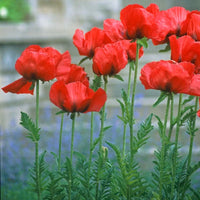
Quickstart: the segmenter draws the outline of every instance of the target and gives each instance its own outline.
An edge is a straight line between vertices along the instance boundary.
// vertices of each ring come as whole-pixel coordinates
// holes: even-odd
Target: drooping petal
[[[34,89],[33,87],[31,90],[31,87],[33,83],[23,78],[21,78],[17,80],[2,88],[2,89],[5,93],[9,92],[19,94],[27,94],[25,93],[33,95]]]

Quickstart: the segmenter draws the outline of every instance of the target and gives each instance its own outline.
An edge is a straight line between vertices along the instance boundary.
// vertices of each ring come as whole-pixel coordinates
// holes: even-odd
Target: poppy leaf
[[[29,132],[27,137],[31,139],[34,142],[39,141],[40,137],[39,133],[40,129],[41,128],[37,128],[35,124],[32,120],[28,115],[29,114],[27,114],[23,112],[21,112],[21,121],[20,123],[25,129],[29,131]]]
[[[113,76],[112,77],[117,79],[123,82],[124,81],[122,77],[119,75],[117,74]]]
[[[163,101],[165,100],[165,99],[168,95],[168,93],[162,91],[159,97],[153,105],[153,107],[155,107]]]

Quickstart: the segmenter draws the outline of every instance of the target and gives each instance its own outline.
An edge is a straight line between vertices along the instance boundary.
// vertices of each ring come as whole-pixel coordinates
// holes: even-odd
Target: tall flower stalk
[[[61,159],[62,145],[62,139],[63,127],[64,117],[64,113],[62,113],[61,116],[60,130],[59,135],[59,145],[58,160],[58,171],[62,170],[61,169]]]
[[[70,156],[71,164],[73,162],[73,158],[74,144],[74,138],[75,124],[75,120],[76,116],[75,118],[75,113],[72,113],[71,116],[72,122],[71,137],[71,147]]]
[[[38,151],[39,147],[38,141],[39,140],[35,141],[35,159],[36,175],[36,182],[37,192],[37,196],[38,200],[42,199],[41,198],[41,194],[40,187],[41,189],[40,182],[40,178],[39,163],[39,149]],[[39,127],[39,80],[37,80],[36,83],[36,120],[35,118],[36,124],[35,122],[36,126],[36,129],[40,128]]]
[[[134,76],[132,92],[131,105],[130,118],[129,122],[130,132],[130,145],[131,159],[131,163],[133,160],[133,132],[134,118],[134,114],[135,100],[135,96],[137,81],[137,77],[139,62],[139,54],[140,44],[137,43],[136,54],[135,65],[134,72]]]

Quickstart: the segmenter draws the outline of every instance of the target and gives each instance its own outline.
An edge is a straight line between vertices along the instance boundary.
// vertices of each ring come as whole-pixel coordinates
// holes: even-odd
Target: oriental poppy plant
[[[94,52],[97,47],[99,47],[103,46],[108,43],[109,43],[113,42],[111,40],[105,32],[106,31],[99,29],[101,28],[93,27],[89,32],[85,33],[85,36],[83,31],[79,29],[76,30],[74,35],[73,38],[73,43],[77,48],[79,52],[80,55],[83,55],[88,57],[91,58],[94,56]]]
[[[154,19],[155,13],[157,13],[159,9],[157,5],[155,4],[150,4],[149,8],[146,8],[146,9],[142,6],[138,4],[131,4],[133,5],[129,5],[122,9],[120,13],[120,19],[125,29],[126,39],[134,39],[141,38],[145,37],[150,38],[152,37],[152,31],[151,29],[152,23]]]
[[[54,48],[48,47],[43,48],[38,45],[31,45],[24,50],[21,55],[17,60],[15,66],[16,71],[23,77],[19,79],[10,84],[9,85],[2,88],[4,92],[10,92],[19,94],[20,93],[28,93],[33,94],[33,90],[35,88],[30,86],[34,85],[35,80],[48,81],[54,79],[56,74],[56,68],[62,57],[60,53],[56,50]]]
[[[77,112],[85,113],[94,111],[99,112],[105,103],[107,97],[105,92],[104,90],[100,88],[95,92],[91,89],[80,82],[79,81],[66,84],[65,83],[64,81],[56,81],[51,87],[49,95],[50,99],[51,102],[64,111],[72,113]]]
[[[172,61],[166,61],[162,60],[160,61],[148,63],[141,69],[141,74],[140,79],[146,90],[147,89],[153,89],[176,93],[187,93],[189,89],[194,73],[194,69],[195,67],[192,63],[186,62],[177,63]]]
[[[100,47],[95,50],[95,54],[93,58],[93,70],[95,74],[100,75],[107,75],[111,76],[116,74],[122,70],[126,66],[128,62],[128,58],[126,50],[126,48],[121,45],[120,41],[115,43],[105,45],[103,48],[100,48]]]

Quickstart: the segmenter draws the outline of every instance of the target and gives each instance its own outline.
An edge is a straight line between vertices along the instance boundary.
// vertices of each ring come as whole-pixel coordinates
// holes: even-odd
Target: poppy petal
[[[19,94],[24,94],[26,93],[34,95],[33,94],[34,88],[32,89],[30,89],[33,83],[23,78],[21,78],[17,80],[2,88],[2,89],[5,93],[9,92]]]

